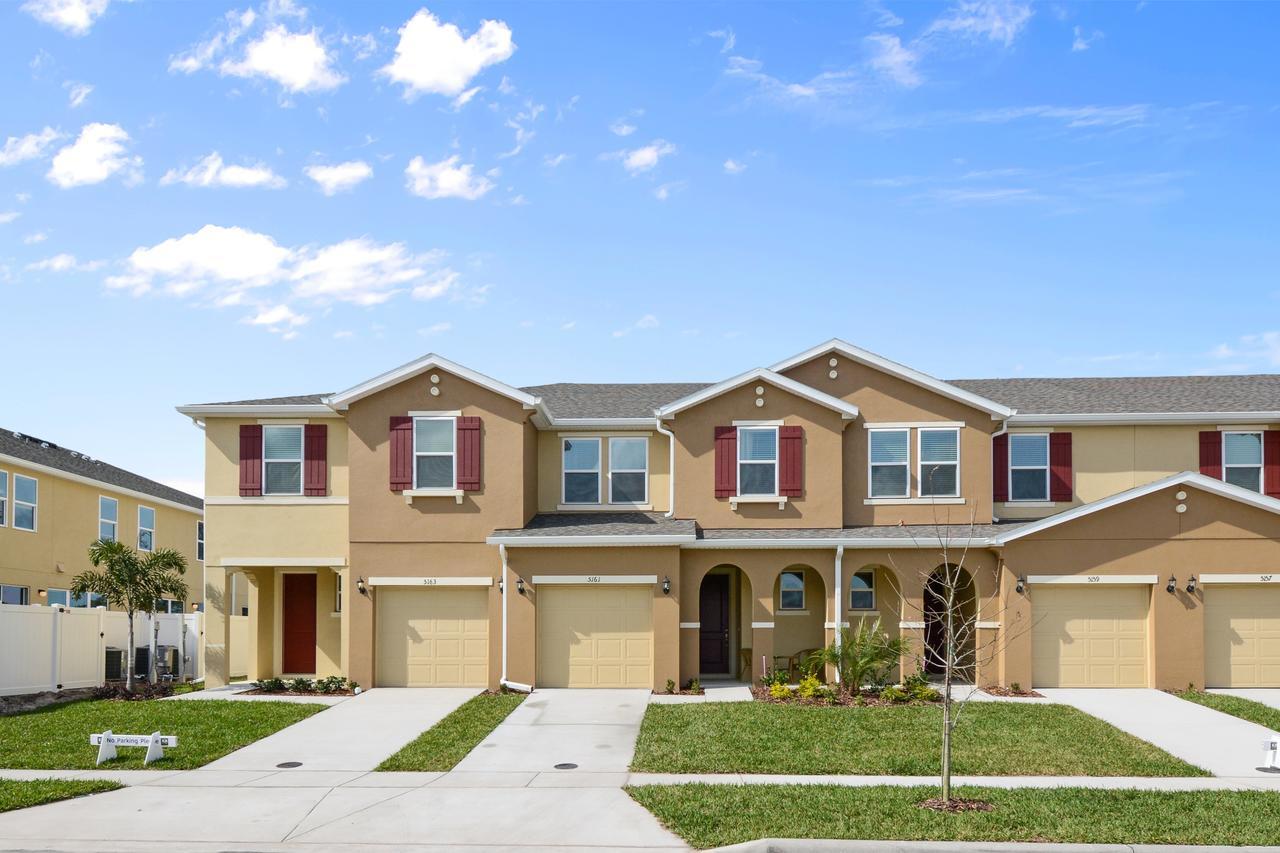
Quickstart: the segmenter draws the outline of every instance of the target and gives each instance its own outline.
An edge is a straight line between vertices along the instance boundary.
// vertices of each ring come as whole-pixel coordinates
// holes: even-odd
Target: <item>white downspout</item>
[[[838,652],[841,645],[841,630],[842,626],[841,609],[843,591],[842,584],[842,565],[844,553],[844,544],[836,547],[834,569],[835,590],[834,601],[834,623],[835,627],[834,638],[834,645]],[[840,676],[839,667],[836,667],[835,676],[836,682],[840,683]]]
[[[996,438],[1008,433],[1008,421],[1007,419],[1001,422],[1001,428],[997,431],[991,434],[991,440],[993,445]],[[999,518],[995,516],[994,509],[994,500],[993,503],[993,522],[1000,522]]]
[[[499,552],[501,563],[501,604],[502,616],[501,623],[502,643],[500,686],[528,693],[532,693],[532,686],[508,681],[508,612],[507,601],[509,584],[508,579],[508,558],[506,546],[499,543]]]
[[[673,432],[663,427],[661,418],[655,418],[656,431],[668,438],[669,444],[669,506],[668,511],[664,513],[664,517],[669,518],[674,517],[675,507],[675,438]]]

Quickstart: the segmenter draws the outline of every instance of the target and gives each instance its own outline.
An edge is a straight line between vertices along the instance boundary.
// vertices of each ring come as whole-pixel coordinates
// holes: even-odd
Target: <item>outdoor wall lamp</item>
[[[1166,585],[1166,591],[1171,594],[1176,592],[1177,585],[1176,576],[1171,575]]]
[[[1015,587],[1015,592],[1018,594],[1025,594],[1026,582],[1025,577],[1018,577]]]
[[[517,577],[517,593],[523,595],[525,591],[525,586],[524,581],[522,577]]]
[[[662,583],[662,590],[664,595],[669,595],[670,593],[671,585],[669,577],[664,576]]]
[[[363,577],[359,577],[356,584],[357,590],[361,595],[367,596],[368,594],[366,583]]]
[[[42,599],[47,598],[47,590],[43,589],[37,589],[37,596]]]
[[[1193,574],[1189,579],[1185,589],[1188,594],[1194,594],[1197,587],[1197,579]]]

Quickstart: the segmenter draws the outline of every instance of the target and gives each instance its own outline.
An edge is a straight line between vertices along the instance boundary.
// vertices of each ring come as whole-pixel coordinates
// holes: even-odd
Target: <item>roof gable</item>
[[[436,354],[431,353],[325,398],[324,403],[336,411],[344,411],[354,402],[433,369],[444,370],[472,383],[531,407],[536,407],[539,403],[538,398],[524,391],[472,370]]]
[[[856,419],[859,414],[858,407],[850,403],[801,383],[766,368],[757,368],[747,372],[704,388],[657,409],[655,413],[658,418],[669,418],[681,411],[695,406],[754,381],[764,381],[798,396],[837,412],[846,420]]]

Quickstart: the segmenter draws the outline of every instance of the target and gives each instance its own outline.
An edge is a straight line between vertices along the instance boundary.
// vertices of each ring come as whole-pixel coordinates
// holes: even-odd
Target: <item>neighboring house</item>
[[[204,506],[199,498],[53,443],[12,430],[0,429],[0,604],[64,605],[73,607],[106,606],[99,597],[72,597],[69,592],[74,576],[92,567],[87,556],[90,545],[100,538],[116,539],[142,551],[173,547],[187,559],[188,601],[163,601],[164,610],[178,612],[203,602],[204,584],[203,570]]]
[[[698,676],[749,676],[833,639],[836,626],[878,615],[886,630],[936,644],[937,608],[925,581],[942,562],[942,539],[971,576],[978,645],[998,650],[976,672],[978,682],[1046,686],[1280,685],[1280,376],[942,381],[835,339],[780,363],[713,384],[561,384],[515,388],[432,354],[336,394],[183,406],[206,433],[206,503],[210,515],[207,662],[210,684],[226,680],[233,650],[226,612],[234,577],[248,580],[248,676],[343,674],[367,686],[409,685],[663,687]]]

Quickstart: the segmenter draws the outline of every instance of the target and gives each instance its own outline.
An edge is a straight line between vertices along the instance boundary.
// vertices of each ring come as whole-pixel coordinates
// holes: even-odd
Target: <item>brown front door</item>
[[[729,638],[729,575],[706,575],[702,582],[700,592],[700,673],[730,673]]]
[[[297,674],[313,674],[316,670],[316,620],[317,578],[315,574],[284,574],[283,579],[281,668],[284,673]]]

